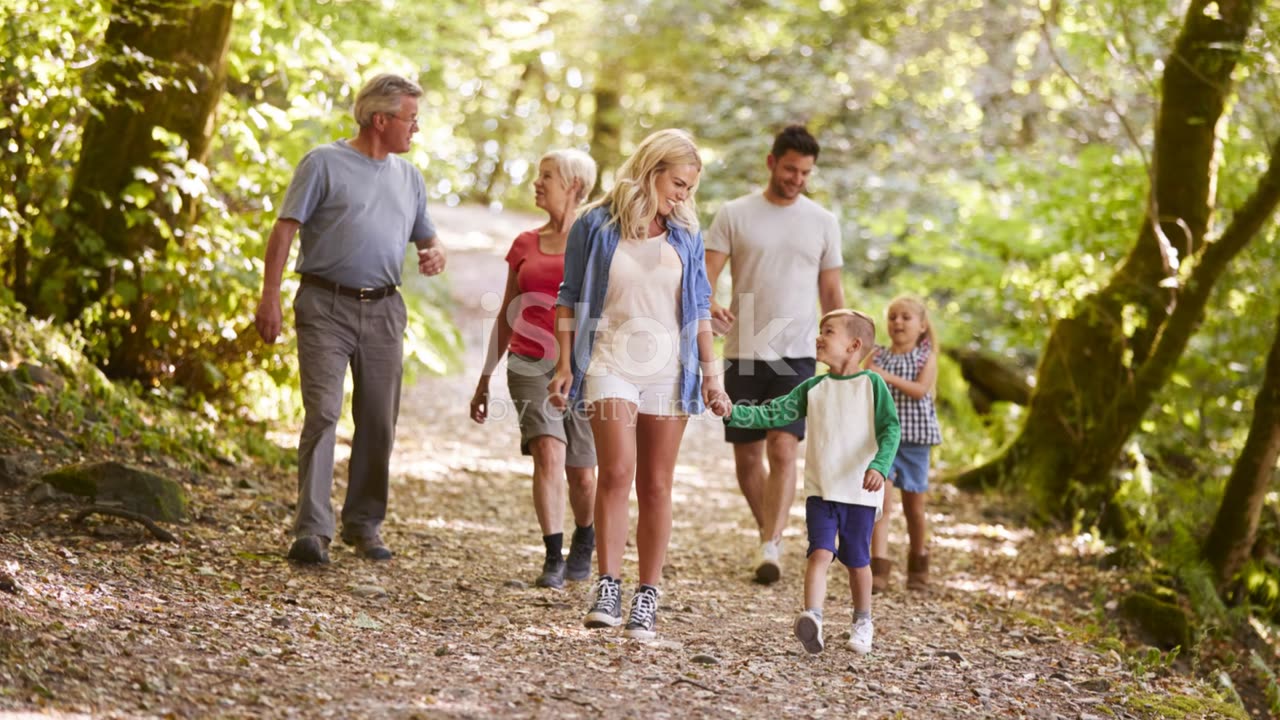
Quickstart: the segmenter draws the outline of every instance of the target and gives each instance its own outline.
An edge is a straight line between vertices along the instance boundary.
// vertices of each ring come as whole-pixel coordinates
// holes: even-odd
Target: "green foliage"
[[[210,461],[236,463],[252,457],[274,465],[285,461],[281,449],[262,440],[262,428],[226,415],[206,403],[191,411],[170,392],[131,387],[110,381],[85,355],[86,340],[73,328],[24,321],[22,308],[13,304],[12,298],[0,297],[0,400],[15,413],[26,414],[29,426],[53,426],[70,435],[66,447],[44,447],[39,449],[53,455],[97,454],[107,450],[117,457],[131,452],[141,458],[162,459],[200,471],[208,470]],[[61,390],[36,389],[18,379],[14,369],[26,362],[49,369],[66,382]],[[7,445],[30,446],[38,440],[18,432],[18,426],[0,426],[0,439]]]

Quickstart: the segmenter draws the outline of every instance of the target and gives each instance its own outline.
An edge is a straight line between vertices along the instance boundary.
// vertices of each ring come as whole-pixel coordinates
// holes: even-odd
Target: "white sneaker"
[[[794,625],[794,635],[800,640],[806,651],[812,654],[821,653],[824,648],[822,621],[813,612],[806,610],[798,616]]]
[[[854,624],[850,638],[849,645],[851,649],[860,654],[867,654],[871,652],[873,644],[874,629],[872,621],[868,618],[861,618]]]
[[[781,540],[777,541],[766,541],[761,544],[760,561],[755,572],[756,582],[763,584],[771,584],[779,580],[781,575],[780,559],[781,549]]]

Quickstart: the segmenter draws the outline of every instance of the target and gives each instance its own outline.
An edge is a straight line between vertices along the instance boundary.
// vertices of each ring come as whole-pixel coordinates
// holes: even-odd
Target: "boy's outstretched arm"
[[[786,426],[806,416],[807,408],[807,392],[826,376],[817,376],[803,382],[787,394],[759,405],[735,404],[725,422],[732,427],[756,429],[767,429]]]

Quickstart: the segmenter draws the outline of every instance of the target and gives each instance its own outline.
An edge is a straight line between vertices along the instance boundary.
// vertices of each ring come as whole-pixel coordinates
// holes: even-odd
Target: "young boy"
[[[900,429],[895,406],[885,381],[874,372],[858,370],[863,358],[874,348],[875,321],[861,312],[841,308],[823,316],[816,344],[816,359],[829,367],[831,373],[808,379],[786,395],[757,406],[735,405],[726,423],[733,427],[772,428],[806,418],[809,432],[805,463],[806,522],[809,540],[805,584],[805,605],[794,625],[794,633],[810,654],[823,651],[822,613],[827,571],[834,556],[848,568],[855,613],[849,646],[858,653],[870,653],[874,634],[871,616],[872,577],[870,567],[870,538],[883,504],[884,484],[899,445]]]

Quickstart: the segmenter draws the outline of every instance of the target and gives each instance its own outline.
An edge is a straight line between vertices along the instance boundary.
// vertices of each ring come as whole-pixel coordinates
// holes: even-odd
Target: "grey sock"
[[[855,624],[858,620],[864,619],[871,620],[871,611],[864,611],[854,610],[854,620]]]
[[[807,608],[806,611],[811,613],[821,622],[823,618],[823,610],[820,608]]]

